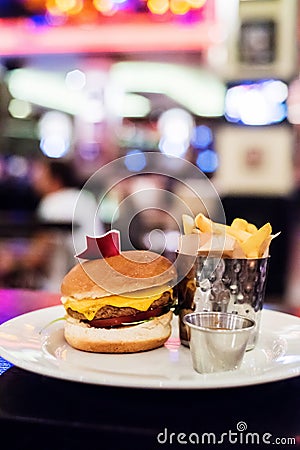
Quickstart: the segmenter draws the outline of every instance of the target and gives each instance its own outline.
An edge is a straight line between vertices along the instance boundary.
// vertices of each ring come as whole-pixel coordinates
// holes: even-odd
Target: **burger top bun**
[[[61,294],[66,297],[72,297],[79,300],[89,298],[99,298],[111,295],[119,295],[165,284],[176,278],[176,269],[168,259],[156,253],[150,251],[136,250],[132,250],[123,252],[119,255],[103,259],[96,259],[77,264],[67,273],[62,282],[61,289]]]

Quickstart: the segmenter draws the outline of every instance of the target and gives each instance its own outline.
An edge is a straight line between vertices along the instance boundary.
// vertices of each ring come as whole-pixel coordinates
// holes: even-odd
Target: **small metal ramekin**
[[[208,373],[226,371],[238,369],[242,362],[250,335],[255,326],[255,321],[251,319],[237,314],[217,312],[196,312],[185,315],[183,320],[188,329],[190,342],[190,347],[193,366],[196,371],[203,374]]]

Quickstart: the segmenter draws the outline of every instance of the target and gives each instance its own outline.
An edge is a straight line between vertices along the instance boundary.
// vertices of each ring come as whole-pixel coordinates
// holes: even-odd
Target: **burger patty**
[[[136,314],[140,310],[130,307],[121,307],[121,308],[109,305],[107,305],[100,308],[95,315],[94,319],[103,319],[117,317],[128,316]],[[158,307],[166,306],[173,302],[170,291],[165,291],[161,296],[161,297],[152,302],[152,303],[148,309],[148,311],[154,309]],[[80,320],[87,320],[84,314],[77,312],[68,307],[67,312],[71,317]]]

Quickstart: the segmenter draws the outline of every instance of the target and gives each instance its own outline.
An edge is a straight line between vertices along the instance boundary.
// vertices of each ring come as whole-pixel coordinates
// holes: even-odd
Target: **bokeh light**
[[[69,116],[63,113],[55,111],[47,111],[41,118],[38,125],[40,140],[40,150],[47,156],[53,158],[59,158],[66,155],[70,149],[72,130],[72,124]]]
[[[40,144],[40,148],[43,153],[47,156],[53,158],[59,158],[65,156],[69,149],[69,145],[62,136],[57,135],[59,136],[52,135],[54,136],[45,136],[47,137],[41,139]]]
[[[201,170],[205,173],[211,173],[215,172],[218,167],[218,163],[219,163],[217,154],[214,150],[210,149],[206,149],[208,150],[201,151],[198,155],[196,162],[196,163],[200,170]]]
[[[93,0],[93,3],[96,10],[105,15],[110,15],[114,14],[117,10],[117,8],[115,4],[112,0]]]
[[[193,128],[191,139],[191,143],[193,147],[203,149],[207,147],[207,146],[211,144],[213,138],[212,131],[208,126],[204,125],[200,125]]]
[[[228,89],[225,100],[225,116],[228,121],[233,122],[239,122],[246,125],[266,125],[281,122],[287,118],[287,109],[286,102],[288,94],[288,88],[286,84],[279,80],[265,80],[252,83],[246,83],[235,86]]]
[[[8,110],[12,117],[20,119],[25,119],[29,117],[32,112],[32,108],[30,103],[29,102],[17,99],[11,99],[8,106]]]
[[[170,0],[170,4],[169,7],[171,12],[176,15],[183,15],[187,13],[189,11],[190,7],[188,1],[182,0]]]
[[[126,11],[130,13],[146,13],[142,3],[146,3],[149,12],[155,15],[163,15],[169,12],[168,19],[171,13],[175,15],[184,15],[190,11],[194,12],[198,10],[203,10],[207,3],[207,0],[15,0],[22,3],[33,20],[39,16],[47,23],[54,26],[58,24],[55,19],[57,17],[65,17],[67,21],[75,17],[85,22],[97,19],[97,13],[107,16],[111,16],[118,12]],[[211,7],[208,3],[208,12]],[[200,12],[200,20],[203,18]]]
[[[158,146],[160,151],[164,154],[168,156],[180,157],[184,157],[186,153],[189,146],[188,141],[176,142],[164,137],[162,137],[159,142]]]
[[[64,15],[63,11],[59,8],[56,2],[56,0],[46,0],[46,7],[47,11],[50,16],[52,15],[55,16]]]
[[[182,109],[178,108],[172,108],[162,113],[158,120],[158,129],[161,135],[166,138],[170,141],[176,143],[188,141],[189,142],[190,140],[194,124],[193,118],[190,113]]]
[[[172,108],[162,113],[158,120],[158,130],[161,136],[159,142],[159,150],[163,153],[170,156],[183,157],[189,147],[194,123],[193,117],[185,110],[178,108]]]
[[[66,74],[65,81],[67,87],[71,90],[79,90],[83,89],[86,83],[86,77],[85,73],[78,69],[73,69],[75,70],[70,71]]]
[[[165,14],[169,9],[169,0],[148,0],[147,5],[148,8],[150,12],[154,14],[161,15]]]
[[[202,8],[205,4],[208,1],[206,0],[188,0],[189,5],[193,8]]]
[[[134,172],[138,172],[144,169],[146,165],[146,159],[145,154],[141,151],[137,149],[133,149],[133,150],[128,151],[125,157],[125,162],[124,160],[125,165],[129,171]]]
[[[29,171],[29,163],[27,159],[25,157],[17,155],[12,155],[7,161],[7,173],[11,176],[18,178],[22,178],[27,176]]]
[[[74,15],[79,13],[82,11],[84,3],[83,0],[55,0],[56,7],[57,7],[60,12],[66,13],[70,15]]]

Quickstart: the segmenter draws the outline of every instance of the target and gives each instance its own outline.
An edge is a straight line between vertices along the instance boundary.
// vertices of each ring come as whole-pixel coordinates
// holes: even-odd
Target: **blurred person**
[[[86,235],[93,236],[98,236],[105,232],[104,227],[97,213],[98,207],[95,197],[90,191],[83,189],[73,166],[67,162],[54,160],[44,160],[36,163],[33,173],[33,186],[35,190],[41,197],[36,212],[37,219],[42,222],[58,224],[70,224],[69,231],[60,230],[56,227],[49,235],[55,249],[52,253],[52,262],[51,267],[44,281],[44,285],[47,290],[58,290],[62,276],[75,264],[74,255],[78,254],[84,250],[86,246]]]
[[[1,242],[0,247],[0,286],[6,288],[44,289],[44,280],[49,270],[49,264],[51,260],[49,257],[54,249],[53,244],[46,233],[38,233],[30,238],[26,238],[26,245],[25,239],[21,239],[22,244],[18,243],[19,239],[14,239],[14,243],[10,242]],[[15,247],[19,247],[17,250]]]
[[[94,195],[89,191],[83,189],[76,175],[75,169],[68,162],[46,159],[34,163],[32,170],[32,186],[40,198],[35,212],[37,221],[41,226],[29,241],[24,252],[13,257],[2,251],[5,260],[0,266],[0,275],[3,280],[12,287],[36,288],[55,292],[59,291],[62,278],[65,274],[75,263],[75,256],[86,248],[86,235],[100,235],[105,232],[104,227],[97,213],[98,206]]]
[[[82,185],[79,181],[73,166],[64,161],[50,160],[36,162],[33,172],[32,180],[34,189],[41,198],[36,211],[37,218],[42,221],[58,223],[72,223],[74,217],[75,234],[74,239],[76,246],[80,247],[80,251],[85,249],[85,235],[98,235],[104,233],[104,227],[97,213],[98,206],[94,195],[88,190],[82,189]]]

